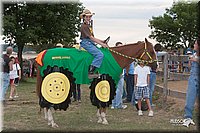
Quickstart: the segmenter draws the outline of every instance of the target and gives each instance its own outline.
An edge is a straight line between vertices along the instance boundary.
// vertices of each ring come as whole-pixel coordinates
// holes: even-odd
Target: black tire
[[[112,104],[112,100],[113,100],[116,93],[115,94],[116,90],[116,84],[115,84],[113,79],[112,78],[112,77],[107,74],[103,74],[99,77],[101,78],[97,78],[93,79],[93,80],[89,88],[91,89],[90,96],[90,98],[92,105],[97,106],[97,108],[104,107],[102,108],[109,107],[110,104]],[[109,82],[110,88],[110,98],[108,102],[103,102],[99,100],[95,94],[95,88],[97,84],[101,81],[103,80],[107,80]]]
[[[48,108],[53,107],[56,111],[57,109],[62,110],[62,108],[65,112],[66,110],[69,106],[70,102],[71,104],[71,99],[70,99],[72,95],[73,89],[75,86],[75,78],[73,78],[73,73],[69,71],[67,70],[69,69],[65,69],[62,67],[54,66],[52,67],[48,66],[47,69],[46,69],[42,72],[44,73],[44,77],[42,77],[42,79],[43,81],[45,77],[49,74],[55,72],[59,72],[65,75],[69,80],[70,84],[70,88],[69,93],[65,101],[61,103],[57,104],[52,103],[47,101],[42,95],[40,91],[40,93],[39,104],[41,108],[45,108],[44,107]]]

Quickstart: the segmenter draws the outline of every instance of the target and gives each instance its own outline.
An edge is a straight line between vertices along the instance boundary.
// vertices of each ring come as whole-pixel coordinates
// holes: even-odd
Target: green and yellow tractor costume
[[[60,109],[66,110],[71,102],[70,98],[72,94],[73,89],[75,86],[75,84],[90,84],[91,93],[90,97],[92,104],[98,107],[108,107],[111,103],[113,98],[114,98],[116,86],[118,82],[120,74],[122,73],[122,69],[113,57],[109,50],[104,48],[98,48],[104,53],[104,58],[101,67],[97,69],[97,70],[100,75],[98,78],[88,79],[88,68],[92,61],[94,57],[86,51],[73,48],[54,48],[52,49],[45,50],[38,54],[36,61],[38,64],[38,69],[42,78],[41,92],[40,96],[40,100],[39,102],[41,107],[52,107],[55,109]]]

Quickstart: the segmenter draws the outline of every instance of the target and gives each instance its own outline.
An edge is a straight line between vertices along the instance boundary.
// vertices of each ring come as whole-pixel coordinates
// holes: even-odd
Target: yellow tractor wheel
[[[70,82],[67,76],[62,73],[57,72],[53,72],[53,73],[48,74],[43,80],[41,88],[41,92],[43,97],[49,102],[54,104],[58,104],[64,102],[67,98],[69,94],[70,88]]]
[[[103,102],[108,102],[110,98],[110,86],[108,81],[104,80],[102,81],[101,81],[96,85],[95,90],[95,94],[98,99]]]

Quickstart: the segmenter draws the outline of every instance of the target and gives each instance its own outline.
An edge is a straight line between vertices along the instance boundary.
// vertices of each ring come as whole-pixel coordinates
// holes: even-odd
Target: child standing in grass
[[[134,74],[136,89],[135,95],[135,99],[137,99],[138,103],[138,109],[139,107],[138,114],[140,116],[144,115],[143,114],[141,108],[141,99],[144,98],[148,106],[149,112],[148,116],[153,116],[153,112],[151,108],[149,97],[150,97],[149,88],[148,86],[150,78],[150,69],[147,65],[146,67],[143,62],[140,62],[135,68]]]
[[[20,66],[17,62],[16,58],[12,56],[12,57],[9,58],[12,60],[13,64],[13,69],[14,70],[10,71],[9,76],[10,74],[10,89],[11,87],[10,91],[10,95],[9,100],[13,101],[15,97],[16,99],[18,97],[17,90],[16,86],[19,84],[16,82],[18,79],[18,83],[19,81],[21,78],[21,70]],[[15,96],[14,95],[15,92]]]

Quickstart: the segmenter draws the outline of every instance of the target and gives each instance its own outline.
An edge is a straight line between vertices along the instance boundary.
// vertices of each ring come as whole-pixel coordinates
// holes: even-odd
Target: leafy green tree
[[[79,30],[80,26],[80,20],[79,16],[83,9],[82,3],[75,2],[67,3],[33,3],[21,2],[19,3],[3,3],[3,33],[6,37],[5,41],[9,41],[11,44],[16,44],[18,48],[18,57],[20,62],[22,62],[22,52],[25,45],[30,44],[34,45],[39,51],[50,48],[54,47],[56,43],[62,43],[69,47],[73,44],[76,43],[75,39],[78,35]]]
[[[152,20],[149,21],[149,26],[152,30],[151,35],[150,33],[149,37],[155,39],[166,47],[172,47],[177,48],[182,47],[186,48],[191,46],[192,44],[193,46],[194,41],[197,37],[198,31],[197,25],[198,7],[197,2],[192,2],[188,3],[184,2],[176,2],[178,3],[173,3],[172,7],[170,9],[166,9],[166,13],[163,14],[163,16],[154,17],[153,15]]]
[[[199,32],[199,38],[200,36],[200,0],[198,3],[198,8],[197,13],[198,11],[198,16],[197,19],[198,17],[197,22],[197,28]]]

